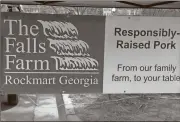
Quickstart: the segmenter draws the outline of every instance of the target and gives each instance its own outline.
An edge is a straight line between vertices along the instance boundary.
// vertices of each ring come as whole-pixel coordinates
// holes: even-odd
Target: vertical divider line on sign
[[[2,29],[2,24],[3,18],[1,18],[0,26],[1,30],[0,31],[0,38],[1,36],[0,41],[0,98],[2,94],[2,75],[3,77],[2,73],[3,75],[3,70],[2,65],[3,67],[2,63],[3,65],[3,42],[2,31],[1,31],[3,28]],[[2,14],[1,12],[0,12],[0,17],[2,17],[1,13]],[[3,99],[0,99],[0,103],[1,101]],[[1,110],[1,109],[0,108],[0,110]]]
[[[1,84],[2,80],[2,66],[1,68],[2,60],[2,53],[1,55],[2,51],[2,43],[1,45],[2,40],[1,31],[2,33],[1,29],[2,31],[2,24],[1,26],[2,21],[1,23],[2,19],[1,18],[0,25],[0,29],[1,27],[0,34],[0,38],[1,36],[0,41],[0,51],[1,49],[0,54],[0,122],[1,122],[1,105],[2,97],[1,88],[2,82]],[[1,10],[0,12],[0,18],[1,16]]]
[[[105,49],[106,43],[105,45],[106,41],[106,26],[107,16],[105,14],[104,19],[104,45],[102,46],[104,46],[103,50],[104,54],[103,61],[103,65],[102,78],[102,94],[104,94],[104,75],[105,61],[105,51],[106,47]]]

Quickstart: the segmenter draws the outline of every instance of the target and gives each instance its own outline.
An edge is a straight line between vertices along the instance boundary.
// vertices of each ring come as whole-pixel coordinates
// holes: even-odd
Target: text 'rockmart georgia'
[[[23,77],[18,77],[9,75],[5,75],[5,85],[57,85],[58,83],[62,85],[80,85],[84,87],[88,87],[92,85],[96,85],[99,84],[98,78],[97,78],[94,76],[93,75],[85,77],[86,78],[82,77],[75,77],[73,78],[65,75],[59,76],[58,77],[52,76],[47,78],[46,76],[42,78],[43,77],[32,77],[28,75],[27,75]]]

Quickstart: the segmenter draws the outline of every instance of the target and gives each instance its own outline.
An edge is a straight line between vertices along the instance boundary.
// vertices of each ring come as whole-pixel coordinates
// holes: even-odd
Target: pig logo
[[[88,54],[89,46],[85,41],[81,40],[78,39],[78,31],[76,27],[71,23],[70,22],[52,21],[46,21],[38,20],[38,22],[40,22],[43,27],[43,32],[49,42],[49,46],[56,54],[56,56],[51,56],[51,58],[52,58],[59,62],[60,68],[62,70],[91,70],[93,71],[98,70],[99,64],[97,60],[93,58],[91,58],[89,52]]]

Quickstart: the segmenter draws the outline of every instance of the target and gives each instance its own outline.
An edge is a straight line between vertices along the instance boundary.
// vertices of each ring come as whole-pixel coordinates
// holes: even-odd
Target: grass
[[[180,99],[173,99],[178,97],[177,96],[176,94],[175,96],[169,95],[163,95],[163,99],[161,95],[111,95],[111,99],[110,101],[108,95],[96,94],[71,94],[70,96],[73,101],[73,102],[77,116],[83,121],[176,121],[180,120]],[[105,102],[103,104],[103,101],[107,101]]]

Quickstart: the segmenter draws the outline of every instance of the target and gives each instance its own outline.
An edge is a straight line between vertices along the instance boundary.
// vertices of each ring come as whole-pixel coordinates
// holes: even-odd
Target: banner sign
[[[2,81],[4,85],[3,89],[10,93],[81,93],[102,93],[103,70],[104,48],[104,41],[105,17],[91,16],[76,16],[54,15],[27,14],[21,13],[2,13],[2,20],[1,22],[2,26],[1,30],[2,34],[2,52],[3,70]]]
[[[180,17],[142,17],[138,16],[134,17],[124,16],[115,17],[93,16],[82,16],[54,15],[36,14],[14,13],[2,13],[1,26],[2,24],[1,33],[1,56],[2,60],[1,64],[3,65],[1,82],[2,82],[4,90],[9,93],[108,93],[180,93],[180,74],[179,70],[180,54]]]
[[[105,40],[105,49],[104,68],[103,93],[180,93],[180,71],[179,73],[180,65],[180,18],[178,17],[129,17],[106,17]]]

